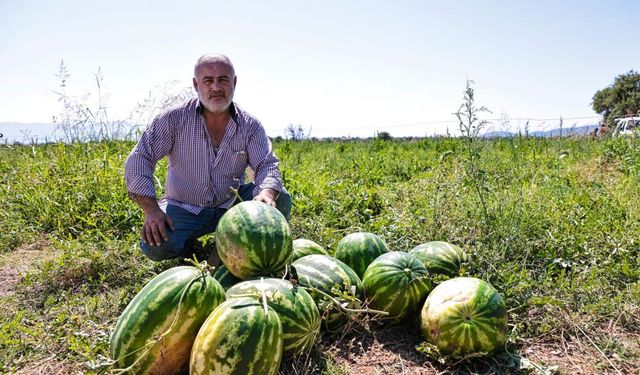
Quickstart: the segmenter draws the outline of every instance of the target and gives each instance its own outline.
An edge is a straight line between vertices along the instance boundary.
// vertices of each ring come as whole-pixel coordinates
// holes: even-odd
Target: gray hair
[[[222,63],[230,67],[233,74],[235,77],[235,70],[233,65],[230,59],[226,55],[220,54],[214,54],[212,55],[207,54],[200,56],[194,67],[194,77],[196,77],[198,68],[203,65],[208,64],[218,63]]]

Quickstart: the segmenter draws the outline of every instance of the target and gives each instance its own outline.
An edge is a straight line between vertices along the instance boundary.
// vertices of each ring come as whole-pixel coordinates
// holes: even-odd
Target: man
[[[194,252],[193,245],[198,237],[214,232],[220,218],[235,201],[235,189],[243,200],[255,199],[275,207],[288,219],[291,206],[291,198],[282,185],[278,160],[273,151],[269,140],[261,123],[236,105],[233,100],[237,79],[233,65],[227,56],[220,55],[204,55],[198,59],[194,69],[193,85],[199,96],[157,116],[145,131],[128,157],[125,166],[125,178],[129,195],[144,211],[144,222],[141,232],[141,247],[144,254],[152,260],[191,257]],[[157,201],[153,178],[156,162],[165,156],[169,157],[165,188],[166,200]],[[248,165],[255,171],[255,183],[245,183],[245,171]],[[215,250],[208,261],[217,265],[218,259]]]
[[[603,120],[601,123],[598,133],[599,137],[605,137],[608,131],[608,128],[606,120]]]

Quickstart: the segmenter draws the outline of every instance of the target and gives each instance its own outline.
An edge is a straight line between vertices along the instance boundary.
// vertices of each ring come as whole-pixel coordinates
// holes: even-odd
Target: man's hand
[[[260,193],[253,198],[253,200],[262,202],[266,203],[275,208],[276,207],[276,203],[275,201],[277,197],[278,193],[278,192],[272,189],[266,189],[260,190]]]
[[[162,242],[167,241],[168,239],[167,227],[172,231],[175,229],[172,220],[166,213],[161,210],[155,197],[142,196],[134,193],[129,193],[129,196],[140,206],[144,213],[144,223],[141,232],[141,240],[147,244],[154,246],[160,246]]]
[[[141,238],[143,242],[153,246],[160,246],[163,242],[168,240],[167,227],[172,231],[175,229],[171,219],[167,214],[158,208],[156,211],[152,211],[148,213],[145,212],[145,217],[144,224],[141,230]]]

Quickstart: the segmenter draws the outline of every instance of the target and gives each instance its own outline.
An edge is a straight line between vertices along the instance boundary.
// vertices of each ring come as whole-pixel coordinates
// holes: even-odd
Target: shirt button
[[[229,192],[226,196],[227,199],[231,198],[231,194]]]

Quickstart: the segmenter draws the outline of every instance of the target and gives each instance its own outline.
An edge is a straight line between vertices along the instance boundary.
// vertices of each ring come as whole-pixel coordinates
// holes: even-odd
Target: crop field
[[[451,359],[434,353],[419,332],[418,312],[396,326],[381,325],[373,316],[357,315],[340,331],[324,333],[308,354],[283,362],[280,374],[508,374],[640,374],[640,139],[536,138],[489,139],[444,137],[408,140],[392,139],[275,141],[284,181],[294,200],[290,223],[293,238],[310,238],[332,253],[342,237],[357,231],[373,232],[385,240],[391,250],[407,251],[424,242],[438,240],[455,243],[469,254],[463,273],[486,280],[502,294],[508,309],[508,339],[504,349],[492,356]],[[31,374],[109,373],[109,337],[121,312],[143,285],[160,272],[178,264],[178,260],[154,263],[143,256],[138,245],[142,213],[126,194],[122,166],[134,143],[122,141],[87,142],[86,144],[0,145],[0,373]],[[162,191],[165,162],[157,169],[158,187]]]

